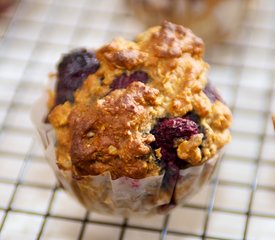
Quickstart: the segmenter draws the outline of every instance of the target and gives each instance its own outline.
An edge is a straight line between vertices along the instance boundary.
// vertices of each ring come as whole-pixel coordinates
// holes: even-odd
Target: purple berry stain
[[[143,83],[147,83],[148,79],[149,78],[147,73],[142,71],[136,71],[128,75],[125,73],[124,73],[120,76],[114,79],[115,80],[111,83],[110,88],[113,90],[126,88],[127,86],[136,81],[142,82]]]
[[[78,49],[71,52],[65,55],[61,61],[58,66],[58,80],[56,90],[56,105],[61,104],[67,101],[74,102],[74,97],[73,95],[75,90],[79,88],[83,83],[84,80],[91,74],[95,73],[98,69],[100,65],[96,57],[94,52],[83,49]]]
[[[165,212],[175,207],[176,206],[175,195],[174,191],[178,180],[179,174],[179,170],[187,166],[186,162],[178,158],[176,150],[174,147],[175,140],[180,138],[188,140],[194,135],[200,133],[199,124],[200,119],[195,113],[190,113],[184,117],[180,117],[168,119],[163,119],[159,121],[159,122],[151,132],[155,135],[156,140],[152,146],[153,149],[161,148],[161,161],[164,166],[165,172],[164,178],[162,183],[162,187],[163,191],[171,192],[170,193],[172,197],[169,203],[159,207],[159,212]]]
[[[209,82],[208,82],[203,91],[207,96],[212,103],[213,103],[217,100],[222,102],[224,103],[223,99],[222,98],[215,87]]]

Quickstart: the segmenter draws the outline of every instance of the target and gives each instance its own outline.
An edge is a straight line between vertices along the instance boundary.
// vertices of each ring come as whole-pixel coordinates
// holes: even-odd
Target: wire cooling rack
[[[207,53],[206,58],[211,65],[210,79],[217,84],[234,113],[235,119],[232,129],[233,139],[221,164],[211,183],[185,205],[167,216],[159,216],[147,219],[111,217],[87,212],[80,205],[58,188],[53,175],[33,134],[33,128],[29,118],[31,105],[40,95],[48,73],[52,71],[61,54],[72,48],[82,46],[97,47],[118,35],[131,38],[144,28],[129,13],[121,0],[62,0],[57,1],[43,0],[20,0],[0,16],[0,84],[0,239],[46,239],[141,240],[165,239],[169,240],[230,239],[275,239],[275,143],[271,121],[271,111],[275,112],[274,77],[275,61],[275,0],[252,0],[245,20],[240,31],[225,42],[214,47]]]

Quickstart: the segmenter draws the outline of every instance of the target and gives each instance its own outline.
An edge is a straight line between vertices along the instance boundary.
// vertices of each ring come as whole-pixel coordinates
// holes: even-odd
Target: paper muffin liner
[[[237,1],[227,0],[203,0],[199,1],[181,0],[125,0],[125,1],[133,12],[135,16],[142,20],[147,26],[152,26],[157,25],[164,20],[167,20],[188,27],[197,35],[202,38],[207,43],[215,42],[231,33],[238,28],[244,16],[245,11],[248,5],[248,0]]]
[[[124,177],[112,180],[109,172],[95,176],[85,176],[79,179],[74,178],[71,171],[59,169],[56,163],[56,158],[55,147],[56,141],[54,129],[50,124],[46,124],[44,120],[48,112],[47,105],[47,96],[45,95],[38,100],[34,105],[32,111],[32,120],[35,126],[41,143],[45,152],[45,156],[53,170],[61,186],[81,203],[87,210],[107,214],[118,215],[126,217],[134,215],[152,215],[160,213],[166,213],[176,206],[180,205],[190,196],[197,192],[201,186],[205,184],[210,178],[218,161],[221,157],[223,151],[219,151],[213,158],[208,160],[202,165],[180,170],[179,175],[176,179],[170,169],[158,176],[147,177],[143,179],[135,179]]]

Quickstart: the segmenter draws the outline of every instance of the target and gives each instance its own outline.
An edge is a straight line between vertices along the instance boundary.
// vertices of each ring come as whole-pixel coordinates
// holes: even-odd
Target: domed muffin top
[[[231,113],[213,86],[207,83],[208,64],[204,62],[202,58],[204,47],[202,40],[196,37],[189,29],[165,21],[161,26],[154,27],[137,36],[136,41],[128,41],[122,38],[118,38],[94,52],[83,49],[71,52],[64,57],[59,64],[57,78],[57,86],[52,98],[48,119],[55,129],[57,138],[57,163],[60,168],[73,171],[75,178],[87,175],[96,175],[109,171],[113,179],[123,176],[140,179],[149,176],[159,175],[163,169],[173,164],[180,168],[201,164],[215,155],[220,148],[230,141],[229,127],[232,119]]]

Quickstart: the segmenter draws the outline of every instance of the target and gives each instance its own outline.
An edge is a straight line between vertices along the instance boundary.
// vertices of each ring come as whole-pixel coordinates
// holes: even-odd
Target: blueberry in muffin
[[[85,79],[91,74],[95,73],[99,67],[99,63],[95,56],[95,53],[91,51],[87,51],[86,49],[78,49],[64,56],[62,60],[58,66],[58,79],[56,91],[55,105],[62,104],[67,101],[74,102],[74,91],[78,89],[82,84]]]

